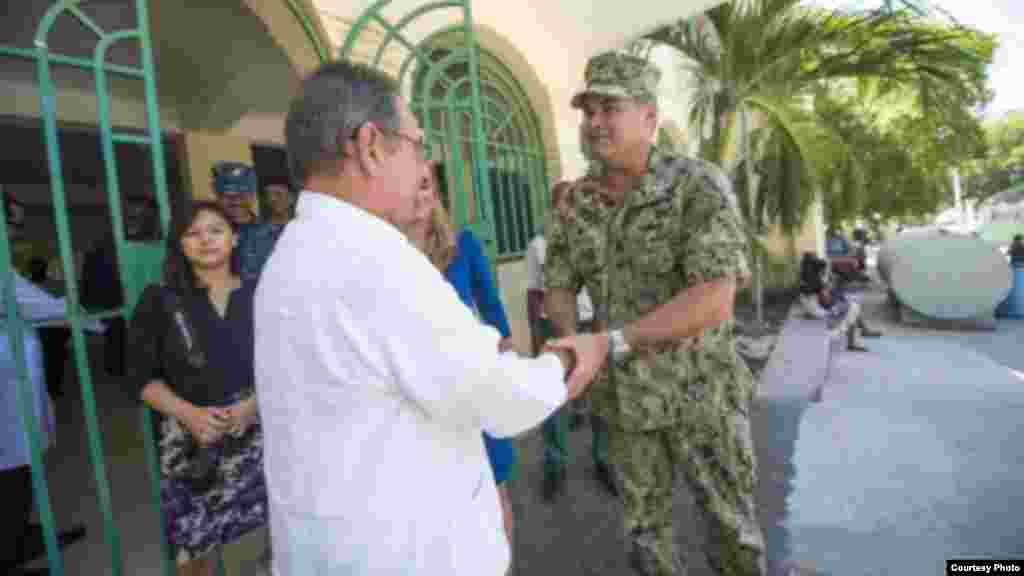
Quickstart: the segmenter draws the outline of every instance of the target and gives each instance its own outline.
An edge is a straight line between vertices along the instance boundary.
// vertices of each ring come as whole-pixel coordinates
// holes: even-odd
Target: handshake
[[[583,394],[607,361],[609,350],[609,336],[607,332],[579,334],[547,342],[541,349],[541,353],[554,353],[559,357],[565,370],[566,385],[570,399],[574,399]],[[503,353],[512,350],[513,346],[510,338],[504,338],[499,341],[498,350]]]
[[[571,399],[575,399],[584,393],[607,361],[609,350],[609,334],[604,332],[594,334],[590,333],[580,334],[562,338],[546,343],[542,349],[541,353],[554,353],[558,355],[565,368],[568,395]]]

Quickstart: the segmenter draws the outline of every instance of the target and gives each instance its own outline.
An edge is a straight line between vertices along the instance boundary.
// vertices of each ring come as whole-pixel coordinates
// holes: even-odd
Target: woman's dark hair
[[[233,232],[238,233],[238,226],[231,219],[219,203],[208,201],[191,202],[186,208],[177,212],[172,219],[170,228],[172,235],[168,240],[167,253],[164,270],[164,278],[166,285],[178,294],[188,294],[201,290],[197,282],[192,265],[182,250],[181,239],[194,222],[201,212],[210,212],[217,215],[226,222]],[[230,259],[230,270],[232,274],[240,274],[240,264],[237,250],[233,250]]]
[[[814,254],[809,252],[805,252],[800,263],[800,279],[802,283],[815,283],[821,276],[822,272],[826,269],[828,265],[827,261],[818,257]]]
[[[29,281],[34,284],[39,285],[45,284],[47,280],[48,261],[45,258],[37,257],[31,259],[29,263]]]

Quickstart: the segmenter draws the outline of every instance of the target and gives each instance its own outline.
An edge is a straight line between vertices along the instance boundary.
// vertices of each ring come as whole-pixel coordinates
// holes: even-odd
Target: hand
[[[575,355],[575,365],[572,371],[568,376],[567,386],[570,398],[574,399],[580,396],[594,379],[606,362],[609,351],[608,333],[603,332],[595,334],[581,334],[548,342],[545,346],[544,351],[569,351]]]
[[[514,520],[510,495],[507,486],[501,484],[498,488],[499,496],[503,517],[503,523],[506,536],[510,546],[513,544],[512,540]]]
[[[235,404],[228,409],[229,413],[229,426],[228,433],[236,437],[242,437],[258,420],[258,407],[255,396]]]
[[[193,406],[181,421],[196,440],[202,446],[207,446],[218,442],[228,430],[230,425],[230,416],[227,409],[215,407],[205,407]]]
[[[513,342],[510,337],[506,337],[499,340],[498,347],[499,353],[503,353],[514,349]]]

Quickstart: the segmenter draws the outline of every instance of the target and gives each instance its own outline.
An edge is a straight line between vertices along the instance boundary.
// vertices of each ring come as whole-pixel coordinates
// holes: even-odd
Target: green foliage
[[[750,237],[755,244],[770,220],[779,223],[786,232],[796,231],[819,189],[823,191],[830,221],[835,222],[874,211],[888,217],[905,214],[916,215],[938,205],[944,196],[947,167],[984,147],[972,109],[990,100],[985,71],[996,46],[994,38],[971,29],[925,19],[913,10],[882,10],[858,13],[825,10],[804,5],[801,0],[732,0],[706,12],[706,27],[691,19],[654,30],[643,40],[670,46],[687,59],[685,69],[695,80],[691,122],[701,135],[700,150],[704,157],[723,166],[733,180]],[[887,100],[899,105],[886,114],[859,104]],[[763,277],[755,270],[755,302],[759,302]],[[737,153],[735,160],[725,156],[735,138]],[[834,99],[819,110],[815,105],[825,97]],[[633,50],[649,49],[650,44],[637,43]]]
[[[813,102],[817,117],[837,138],[829,148],[842,151],[823,164],[821,177],[825,200],[826,221],[831,225],[839,225],[857,218],[866,219],[877,213],[887,220],[917,217],[932,213],[951,198],[950,168],[958,165],[966,158],[983,153],[985,146],[979,122],[969,114],[958,116],[936,109],[921,112],[912,100],[912,93],[892,94],[884,98],[865,98],[862,92],[857,94],[833,88],[820,91]]]
[[[732,176],[751,234],[763,234],[766,220],[777,222],[787,233],[798,229],[818,189],[823,191],[830,221],[838,222],[879,210],[887,219],[932,211],[948,196],[948,168],[984,152],[984,137],[972,111],[990,99],[984,67],[991,60],[996,44],[994,37],[968,28],[930,20],[908,10],[853,13],[812,8],[797,0],[737,0],[715,7],[706,14],[709,26],[702,28],[689,19],[652,32],[645,39],[673,47],[687,59],[686,71],[694,76],[696,91],[690,120],[702,135],[701,155],[724,166]],[[738,118],[745,112],[755,113],[763,122],[744,128]],[[725,152],[735,140],[740,152],[730,164]],[[758,175],[750,183],[746,170],[751,164]],[[823,94],[832,101],[818,109]]]
[[[982,201],[1001,191],[1024,181],[1024,116],[1024,112],[1018,111],[990,123],[984,127],[985,137],[988,148],[986,155],[965,162],[963,166],[965,197],[974,198]]]
[[[799,259],[797,255],[781,254],[774,254],[766,251],[760,246],[758,252],[761,258],[762,267],[761,271],[764,289],[770,292],[791,289],[798,283],[799,273]],[[754,302],[753,286],[748,285],[737,293],[737,299],[747,303]]]
[[[677,145],[668,131],[665,127],[659,127],[656,136],[656,143],[660,148],[668,150],[676,149]]]

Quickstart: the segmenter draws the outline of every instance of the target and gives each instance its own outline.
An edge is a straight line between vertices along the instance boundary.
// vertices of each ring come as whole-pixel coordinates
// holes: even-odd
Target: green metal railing
[[[103,522],[103,535],[110,550],[112,574],[118,576],[123,572],[120,534],[114,522],[108,475],[96,413],[96,401],[82,324],[94,320],[129,316],[144,286],[159,279],[165,246],[131,242],[125,238],[115,145],[123,143],[147,147],[151,154],[153,182],[163,236],[167,236],[170,215],[151,38],[147,0],[134,0],[135,28],[109,31],[83,11],[84,0],[55,0],[37,24],[31,48],[0,45],[0,56],[35,62],[55,221],[66,294],[66,315],[70,321],[75,365],[81,387],[89,450]],[[123,307],[88,314],[80,306],[63,178],[57,115],[56,90],[51,69],[55,66],[73,67],[93,72],[98,106],[97,122],[120,282],[126,296]],[[42,525],[51,575],[64,575],[63,558],[59,549],[42,453],[40,425],[32,408],[32,386],[26,364],[24,338],[34,329],[19,315],[4,206],[0,202],[0,275],[6,304],[3,323],[17,367],[17,397],[29,444],[34,496]],[[111,122],[110,76],[143,81],[145,93],[146,127],[143,133],[116,131]],[[98,39],[91,59],[51,52],[48,41],[53,26],[62,18],[73,18]],[[151,410],[143,404],[140,413],[153,506],[160,512],[160,468]],[[308,12],[301,0],[282,0],[301,26],[321,62],[329,61],[331,54],[315,24],[315,15]],[[107,63],[110,47],[125,40],[138,42],[140,67]],[[162,574],[170,576],[176,572],[161,513],[160,522]],[[223,557],[218,558],[218,573],[224,575]]]
[[[21,317],[16,300],[15,277],[11,272],[11,253],[7,228],[6,202],[0,202],[0,270],[3,270],[4,324],[12,359],[14,359],[17,373],[17,395],[19,408],[26,431],[29,447],[33,489],[39,515],[44,527],[44,540],[50,561],[51,571],[58,575],[62,574],[62,563],[57,551],[56,535],[53,529],[54,520],[47,487],[46,471],[42,461],[41,436],[40,426],[33,405],[33,391],[26,362],[25,337],[30,328]],[[0,197],[3,197],[3,189],[0,185]]]
[[[58,245],[65,284],[66,316],[70,322],[74,361],[82,393],[82,400],[89,450],[103,522],[103,536],[110,550],[112,574],[118,576],[123,572],[120,534],[114,522],[110,486],[96,411],[96,401],[83,326],[84,322],[128,315],[142,287],[153,280],[160,266],[153,263],[162,259],[162,250],[127,242],[124,231],[115,144],[126,143],[148,147],[151,154],[153,181],[162,229],[166,231],[170,213],[166,187],[166,177],[146,0],[135,0],[136,28],[108,32],[81,9],[82,0],[61,0],[53,3],[41,18],[33,38],[33,48],[0,46],[0,56],[32,60],[35,65]],[[116,255],[120,263],[119,276],[126,298],[124,307],[87,314],[80,305],[60,153],[56,93],[52,68],[56,65],[93,71],[98,107],[98,122]],[[23,341],[28,326],[19,314],[14,292],[14,273],[11,262],[5,217],[0,223],[0,271],[4,280],[6,304],[6,329],[17,368],[19,400],[29,442],[34,496],[42,522],[50,573],[59,576],[64,573],[63,559],[58,547],[45,470],[42,460],[39,423],[31,406],[31,391]],[[139,80],[144,83],[147,123],[143,134],[116,131],[112,128],[108,79],[110,75]],[[52,28],[61,17],[72,17],[97,38],[92,60],[50,52],[49,39]],[[112,45],[126,40],[138,42],[141,67],[114,65],[107,62],[107,55]],[[151,430],[151,415],[144,407],[142,415],[155,504],[159,511],[159,472]],[[166,539],[162,533],[164,574],[173,573]]]
[[[379,26],[384,33],[369,61],[372,66],[381,67],[386,51],[397,46],[407,51],[398,69],[398,80],[402,86],[412,74],[412,92],[408,100],[436,154],[433,159],[445,163],[451,213],[456,226],[471,228],[484,244],[493,266],[501,259],[520,256],[530,238],[537,232],[548,197],[545,155],[537,118],[524,92],[510,71],[493,56],[480,49],[472,18],[471,0],[441,0],[424,3],[392,23],[383,13],[392,0],[378,0],[355,22],[340,50],[341,57],[350,57],[366,29],[372,26]],[[405,37],[409,26],[421,18],[440,10],[461,11],[461,21],[436,31],[417,43]],[[471,188],[475,209],[470,215]]]

